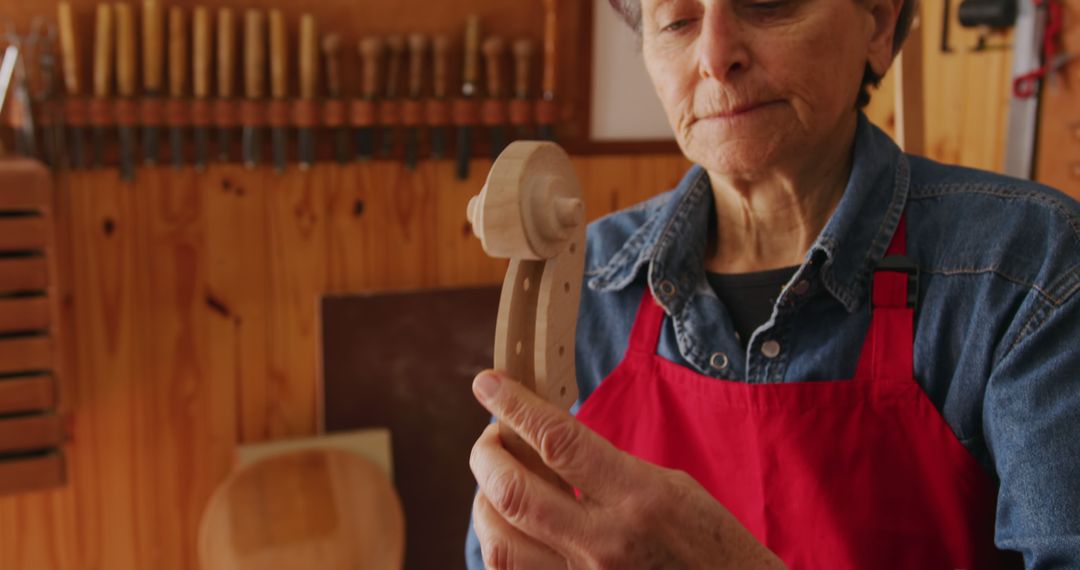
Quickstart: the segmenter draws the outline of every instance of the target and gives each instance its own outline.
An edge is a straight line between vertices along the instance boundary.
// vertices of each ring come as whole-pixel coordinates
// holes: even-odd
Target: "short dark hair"
[[[894,31],[893,46],[893,52],[894,56],[899,52],[910,31],[917,9],[919,0],[905,0],[898,17]],[[629,26],[640,36],[642,32],[642,21],[641,0],[608,0],[612,6]],[[870,87],[878,87],[884,75],[876,73],[867,62],[865,67],[859,95],[856,103],[858,108],[864,108],[870,102]]]

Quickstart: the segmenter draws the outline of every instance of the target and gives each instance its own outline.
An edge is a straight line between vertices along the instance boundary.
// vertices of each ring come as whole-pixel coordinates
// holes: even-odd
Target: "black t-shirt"
[[[753,332],[770,318],[774,304],[783,287],[794,275],[799,266],[751,273],[731,274],[706,273],[708,281],[720,299],[728,309],[735,329],[743,346],[747,345]]]

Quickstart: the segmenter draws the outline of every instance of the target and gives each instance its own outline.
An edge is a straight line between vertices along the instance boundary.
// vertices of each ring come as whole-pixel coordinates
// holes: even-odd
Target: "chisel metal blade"
[[[196,170],[201,171],[205,170],[207,164],[208,148],[208,135],[207,131],[203,126],[195,130],[194,138],[195,146],[195,166]]]
[[[418,161],[419,129],[415,127],[411,127],[408,131],[407,136],[405,160],[405,165],[407,169],[411,171],[417,168]]]
[[[272,147],[274,167],[276,172],[280,173],[285,172],[287,160],[287,134],[285,128],[281,127],[274,127],[272,130]]]
[[[357,154],[358,161],[370,161],[374,156],[373,128],[368,127],[363,127],[356,130]]]
[[[143,156],[144,164],[151,166],[157,164],[159,157],[159,127],[152,125],[148,125],[143,127]]]
[[[249,169],[255,168],[261,161],[261,140],[260,129],[253,126],[244,126],[242,133],[242,153],[245,166]]]
[[[120,163],[121,169],[121,178],[126,181],[130,181],[134,180],[135,172],[135,160],[134,158],[136,143],[134,130],[130,127],[121,127],[119,130],[119,135],[121,151]]]
[[[445,155],[445,127],[435,127],[431,129],[431,155],[434,160],[442,159]]]
[[[183,168],[184,164],[183,133],[183,129],[179,127],[170,127],[170,146],[172,166],[177,169]]]
[[[471,147],[471,128],[467,126],[458,127],[457,154],[457,167],[456,172],[458,179],[465,180],[469,178]]]
[[[229,162],[231,157],[232,137],[232,129],[228,127],[220,127],[217,132],[218,160],[222,162]],[[245,153],[245,164],[247,161]]]
[[[94,168],[102,168],[104,165],[104,150],[107,144],[107,135],[105,127],[99,126],[95,126],[93,129],[93,150],[92,163]]]
[[[69,127],[69,136],[71,140],[71,147],[72,151],[71,162],[73,168],[80,170],[86,167],[85,147],[83,129],[80,127]]]
[[[299,162],[301,169],[306,170],[311,168],[315,161],[314,150],[315,149],[314,134],[312,128],[301,128],[298,133],[299,157]]]

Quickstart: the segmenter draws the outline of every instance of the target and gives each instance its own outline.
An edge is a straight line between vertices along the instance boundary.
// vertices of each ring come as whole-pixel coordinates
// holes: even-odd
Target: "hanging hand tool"
[[[72,155],[71,163],[74,168],[81,169],[85,167],[85,148],[82,128],[85,121],[85,108],[81,96],[79,66],[77,51],[77,42],[73,14],[70,2],[64,1],[58,3],[58,20],[61,50],[64,82],[67,96],[68,124],[68,135],[72,143],[71,149]]]
[[[216,49],[217,103],[218,143],[218,159],[222,162],[229,162],[231,153],[233,125],[230,121],[235,118],[235,112],[231,113],[233,104],[236,57],[236,44],[234,14],[231,8],[220,8],[217,14],[217,42]],[[245,46],[250,50],[252,43],[247,36],[253,32],[249,28],[251,13],[258,14],[258,11],[249,11],[245,16]],[[261,22],[256,22],[256,31],[261,39]],[[245,49],[245,58],[251,57]],[[244,160],[247,164],[248,159],[245,151]],[[262,42],[260,38],[257,43],[261,46]],[[248,72],[245,64],[245,77]],[[249,96],[245,91],[245,96]]]
[[[362,97],[368,103],[372,104],[376,101],[380,76],[381,62],[384,48],[383,41],[376,37],[369,37],[361,40],[358,46],[362,60],[363,74]],[[357,151],[359,160],[370,160],[374,155],[374,142],[373,138],[374,128],[370,123],[357,129]]]
[[[163,26],[164,17],[160,0],[143,0],[142,27],[143,48],[142,53],[144,91],[142,100],[143,112],[143,157],[145,165],[155,165],[158,161],[159,155],[158,148],[159,130],[161,121],[160,98],[163,93],[164,39]]]
[[[168,19],[169,41],[168,55],[169,67],[169,93],[173,107],[170,113],[170,149],[173,168],[183,168],[184,158],[183,122],[177,115],[182,111],[188,76],[187,63],[187,33],[183,9],[178,6],[173,6],[169,8]]]
[[[300,101],[305,105],[300,109],[308,109],[302,121],[297,121],[300,126],[298,131],[299,167],[303,170],[308,170],[315,162],[314,119],[310,110],[315,101],[318,81],[318,43],[316,21],[314,15],[306,13],[301,16],[298,61],[300,81],[299,91]]]
[[[405,113],[408,117],[408,130],[406,146],[406,168],[410,170],[416,170],[418,159],[419,135],[421,115],[421,101],[423,85],[423,65],[425,53],[427,49],[427,38],[422,34],[411,34],[408,40],[410,56],[409,73],[409,104],[414,112]]]
[[[440,34],[435,37],[433,41],[432,69],[433,73],[433,95],[437,106],[441,108],[446,107],[448,92],[448,82],[447,63],[450,41],[448,35]],[[431,132],[431,156],[437,160],[442,158],[445,154],[445,117],[437,117],[441,121],[436,121],[429,115],[428,123],[432,125]]]
[[[344,107],[342,83],[341,56],[341,50],[343,43],[340,35],[330,34],[324,37],[321,48],[325,59],[327,88],[329,99],[326,103],[325,115],[330,116],[330,108],[334,109],[334,120],[324,119],[325,123],[333,128],[335,133],[335,156],[338,163],[343,164],[349,161],[349,133],[348,128],[344,126]]]
[[[65,133],[64,122],[65,117],[59,95],[57,67],[57,48],[58,36],[57,26],[40,18],[35,18],[34,29],[39,30],[32,33],[33,40],[37,45],[37,64],[40,89],[35,93],[34,102],[39,106],[41,117],[41,134],[43,142],[45,163],[53,169],[59,169],[64,162],[65,146],[64,137]]]
[[[286,127],[288,111],[284,108],[288,94],[288,71],[286,27],[282,10],[274,9],[269,12],[269,33],[270,55],[271,85],[271,96],[272,100],[270,114],[272,130],[272,148],[275,171],[281,173],[285,171],[287,159],[287,136]]]
[[[514,99],[511,104],[511,121],[517,128],[515,139],[527,139],[528,135],[527,125],[530,120],[530,98],[531,94],[530,85],[532,60],[535,48],[532,40],[524,38],[516,41],[513,46],[515,65],[515,80]]]
[[[388,56],[384,103],[382,117],[384,123],[382,143],[382,155],[386,157],[392,154],[395,140],[394,133],[397,127],[399,111],[399,88],[403,61],[406,47],[404,37],[397,35],[387,37],[386,42]],[[387,109],[395,111],[388,114]]]
[[[121,178],[128,181],[134,180],[134,171],[135,135],[134,131],[135,119],[133,100],[136,90],[136,39],[134,18],[131,4],[124,2],[117,2],[114,7],[115,11],[117,36],[116,45],[116,66],[118,98],[116,108],[116,114],[121,150]]]
[[[204,6],[197,6],[193,13],[192,67],[193,83],[192,124],[194,128],[195,146],[195,167],[198,172],[205,169],[207,162],[209,112],[207,103],[210,91],[210,53],[211,49],[210,34],[210,17],[209,10]]]
[[[245,102],[252,108],[264,98],[265,70],[266,61],[265,52],[264,17],[261,11],[254,9],[248,9],[245,14],[244,53]],[[243,123],[242,145],[244,165],[249,169],[256,167],[261,159],[261,145],[260,130],[255,117],[245,116]]]
[[[108,111],[108,98],[110,97],[114,71],[113,64],[114,37],[113,22],[113,9],[107,4],[99,4],[96,9],[95,24],[93,82],[94,103],[91,117],[93,124],[93,164],[97,169],[104,165],[104,151],[107,144],[106,128]]]
[[[556,92],[558,24],[557,9],[557,0],[544,0],[545,19],[544,38],[544,53],[542,91],[542,99],[537,107],[538,131],[539,137],[543,140],[554,140],[554,126],[557,116],[557,109],[555,103]]]
[[[480,34],[480,20],[478,15],[470,15],[466,20],[462,97],[466,100],[472,99],[477,95],[478,66]],[[458,128],[457,155],[457,177],[462,180],[468,179],[471,154],[471,126],[462,123]]]
[[[493,160],[497,159],[505,147],[505,113],[503,109],[503,61],[505,54],[505,43],[503,39],[498,37],[490,37],[483,42],[483,52],[485,57],[488,97],[486,103],[485,122],[488,123],[490,136],[490,155]]]

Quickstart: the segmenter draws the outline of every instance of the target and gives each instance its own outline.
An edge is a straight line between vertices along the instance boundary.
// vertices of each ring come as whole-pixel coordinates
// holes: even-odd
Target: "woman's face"
[[[890,63],[896,0],[642,0],[643,54],[649,72],[684,154],[714,174],[755,179],[790,164],[815,160],[816,155],[826,156],[837,140],[845,140],[856,119],[856,101],[866,63],[882,74]]]

